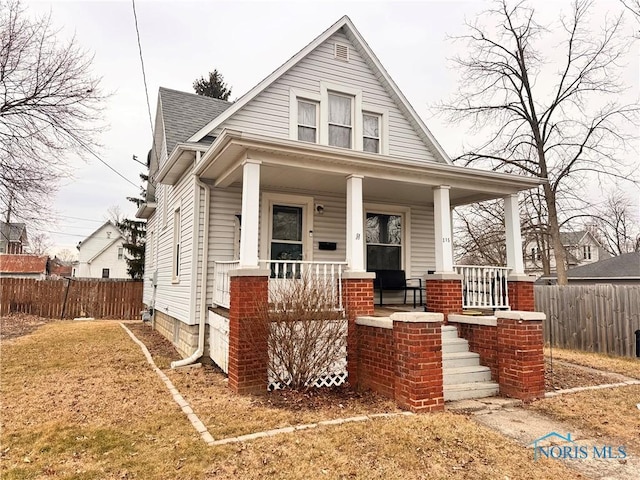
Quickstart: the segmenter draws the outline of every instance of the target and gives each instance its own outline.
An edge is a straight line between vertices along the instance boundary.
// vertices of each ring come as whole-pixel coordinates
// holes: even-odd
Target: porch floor
[[[374,317],[388,317],[392,314],[398,312],[424,312],[424,306],[418,306],[414,309],[412,304],[383,304],[381,307],[378,303],[374,307]]]

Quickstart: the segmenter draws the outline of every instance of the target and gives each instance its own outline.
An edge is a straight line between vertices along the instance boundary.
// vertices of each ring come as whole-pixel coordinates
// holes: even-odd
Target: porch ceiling
[[[452,206],[503,197],[541,184],[542,180],[463,167],[413,161],[319,145],[311,145],[300,142],[246,134],[241,132],[224,131],[204,155],[196,168],[195,173],[203,178],[213,180],[218,187],[225,187],[242,180],[242,165],[247,158],[262,162],[261,174],[261,187],[276,189],[318,191],[346,196],[346,177],[353,174],[363,175],[364,199],[407,204],[428,204],[433,202],[433,186],[450,185],[450,200]]]

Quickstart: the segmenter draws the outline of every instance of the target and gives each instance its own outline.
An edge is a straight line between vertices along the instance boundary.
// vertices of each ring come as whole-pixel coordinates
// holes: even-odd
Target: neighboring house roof
[[[67,277],[71,276],[72,270],[72,266],[70,262],[65,262],[61,260],[56,257],[52,258],[54,259],[50,259],[49,268],[49,273],[52,275],[57,275],[61,277]]]
[[[583,231],[566,231],[560,233],[560,237],[563,245],[567,246],[570,245],[579,245],[584,237],[587,235],[587,231],[581,230]]]
[[[160,87],[159,93],[162,115],[162,119],[164,124],[167,154],[171,153],[178,143],[184,142],[195,134],[204,125],[212,121],[233,105],[233,103],[205,96]],[[212,139],[205,143],[211,143]],[[199,141],[204,140],[200,137]]]
[[[26,225],[23,223],[12,223],[0,222],[0,240],[5,241],[11,242],[15,242],[26,241]]]
[[[434,156],[443,163],[452,164],[451,160],[384,68],[364,39],[347,16],[344,16],[333,25],[238,100],[221,114],[207,123],[189,138],[188,142],[199,142],[216,128],[246,105],[328,39],[337,32],[342,29],[379,80],[381,84],[398,105],[423,141],[432,147]],[[167,146],[168,153],[173,151]]]
[[[633,252],[602,260],[570,269],[566,272],[569,278],[636,278],[640,280],[640,252]]]
[[[567,271],[568,280],[592,280],[596,281],[617,280],[627,280],[640,281],[640,252],[632,252],[576,267],[572,268]],[[545,283],[556,278],[554,274],[553,276],[543,276],[535,283]]]
[[[82,245],[82,244],[86,242],[93,237],[99,233],[105,226],[110,225],[114,228],[118,236],[113,238],[117,238],[122,237],[122,233],[121,232],[115,224],[110,220],[108,220],[97,229],[93,232],[91,234],[78,244],[77,248],[79,249]]]
[[[47,266],[48,256],[44,256],[23,254],[0,254],[0,273],[28,274],[33,272],[33,274],[40,273],[47,274]]]
[[[124,240],[122,236],[123,235],[118,234],[118,236],[117,236],[109,242],[100,250],[87,261],[87,263],[91,263],[92,262],[101,255],[113,245],[119,241],[123,241]]]

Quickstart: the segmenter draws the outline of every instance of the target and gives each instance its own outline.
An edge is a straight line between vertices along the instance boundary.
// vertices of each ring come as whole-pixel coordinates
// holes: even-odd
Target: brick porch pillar
[[[446,319],[449,313],[461,313],[463,308],[462,287],[462,276],[457,274],[439,274],[429,274],[425,276],[426,306],[428,312],[442,313]]]
[[[374,312],[373,280],[376,274],[368,272],[344,272],[342,280],[342,299],[348,323],[347,340],[347,368],[349,383],[355,388],[358,384],[358,340],[355,321],[358,316],[372,316]]]
[[[497,311],[496,315],[497,319],[498,376],[501,394],[527,401],[544,397],[545,389],[543,343],[542,322],[546,317],[544,313],[538,312],[508,311]]]
[[[393,322],[393,338],[395,346],[396,374],[394,389],[395,400],[399,407],[416,412],[424,412],[444,410],[441,328],[444,316],[439,313],[401,312],[392,314],[390,318]]]
[[[244,394],[253,393],[267,393],[267,369],[268,361],[266,324],[260,314],[261,310],[266,307],[268,300],[268,288],[269,270],[253,269],[238,269],[229,273],[230,277],[229,341],[229,359],[228,368],[229,386],[233,392]]]
[[[535,312],[534,295],[534,289],[533,287],[535,279],[532,277],[524,275],[513,275],[508,277],[508,288],[509,302],[511,310]]]

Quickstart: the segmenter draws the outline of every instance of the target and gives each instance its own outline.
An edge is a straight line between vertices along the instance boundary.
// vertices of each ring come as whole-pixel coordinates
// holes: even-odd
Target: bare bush
[[[337,288],[331,283],[308,274],[304,274],[298,279],[272,279],[270,285],[269,304],[263,308],[260,315],[268,329],[268,351],[269,357],[268,370],[269,378],[277,382],[283,387],[299,390],[312,387],[318,379],[330,374],[333,366],[345,356],[347,327],[343,312],[337,309]]]

